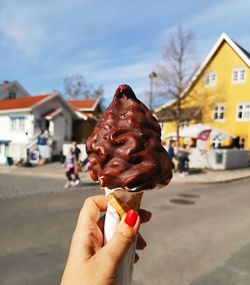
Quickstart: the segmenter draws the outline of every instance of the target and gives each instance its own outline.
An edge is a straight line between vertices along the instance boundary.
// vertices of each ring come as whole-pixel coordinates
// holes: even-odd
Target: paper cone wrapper
[[[111,239],[116,229],[118,224],[123,216],[131,209],[132,209],[138,212],[140,208],[142,196],[143,196],[143,192],[130,192],[126,190],[122,189],[112,189],[112,190],[105,188],[106,196],[108,200],[108,206],[105,219],[104,232],[104,238],[106,243]],[[130,247],[123,259],[118,272],[118,277],[114,285],[131,285],[132,281],[133,267],[135,254],[136,244],[136,238],[133,243]]]

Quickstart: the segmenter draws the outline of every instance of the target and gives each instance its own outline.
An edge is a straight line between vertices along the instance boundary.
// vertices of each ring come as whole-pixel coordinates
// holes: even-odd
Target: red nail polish
[[[136,211],[132,210],[129,210],[127,213],[125,218],[125,222],[128,226],[133,227],[134,227],[135,224],[137,220],[138,215]]]

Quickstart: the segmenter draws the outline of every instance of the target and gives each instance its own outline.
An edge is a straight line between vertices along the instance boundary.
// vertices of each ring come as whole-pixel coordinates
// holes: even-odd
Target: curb
[[[228,183],[236,181],[243,180],[250,178],[250,175],[245,175],[247,176],[244,176],[232,178],[221,180],[203,180],[197,181],[199,180],[194,181],[182,180],[172,180],[172,183],[183,184],[219,184]]]
[[[171,183],[182,184],[217,184],[228,183],[232,182],[246,179],[250,178],[250,174],[246,174],[245,176],[241,176],[232,178],[227,178],[220,180],[189,180],[184,178],[182,179],[172,179]],[[60,173],[52,173],[36,172],[22,171],[18,172],[1,169],[0,174],[7,174],[11,175],[28,176],[38,177],[51,178],[61,180],[65,178],[64,172]],[[91,183],[91,182],[95,183],[90,179],[88,174],[87,173],[83,175],[81,180],[86,180]]]
[[[51,173],[35,172],[36,173],[27,172],[23,171],[25,172],[19,171],[21,172],[4,171],[0,171],[0,174],[6,174],[13,175],[26,176],[41,177],[48,178],[52,178],[60,180],[62,180],[66,179],[65,176],[64,172],[60,173]],[[84,175],[83,177],[82,175],[82,180],[85,179],[90,181],[88,182],[92,182],[92,181],[89,177],[89,175]]]

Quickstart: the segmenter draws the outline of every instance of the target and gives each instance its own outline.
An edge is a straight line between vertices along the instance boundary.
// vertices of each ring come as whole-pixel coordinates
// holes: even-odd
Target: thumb
[[[118,225],[116,230],[113,236],[110,241],[106,244],[105,249],[106,247],[106,253],[111,257],[114,264],[118,264],[125,254],[134,240],[136,236],[139,231],[140,222],[140,218],[137,212],[133,210],[129,210],[125,217],[124,216]]]

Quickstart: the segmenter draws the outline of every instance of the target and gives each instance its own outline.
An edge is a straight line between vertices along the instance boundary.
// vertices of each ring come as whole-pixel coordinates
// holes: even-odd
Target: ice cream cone
[[[112,190],[105,188],[105,190],[108,202],[108,206],[105,219],[104,236],[105,243],[107,243],[112,237],[114,233],[119,222],[126,213],[131,209],[132,209],[138,212],[140,208],[143,192],[131,192],[127,190],[119,188],[114,190]],[[131,285],[132,281],[133,267],[135,253],[136,243],[136,238],[128,250],[121,263],[118,272],[118,276],[116,281],[114,285]]]
[[[130,209],[134,210],[138,212],[140,208],[143,192],[139,192],[133,193],[125,191],[124,192],[121,190],[119,190],[112,193],[108,194],[108,198],[107,196],[108,201],[112,207],[116,210],[120,218],[121,219]]]

